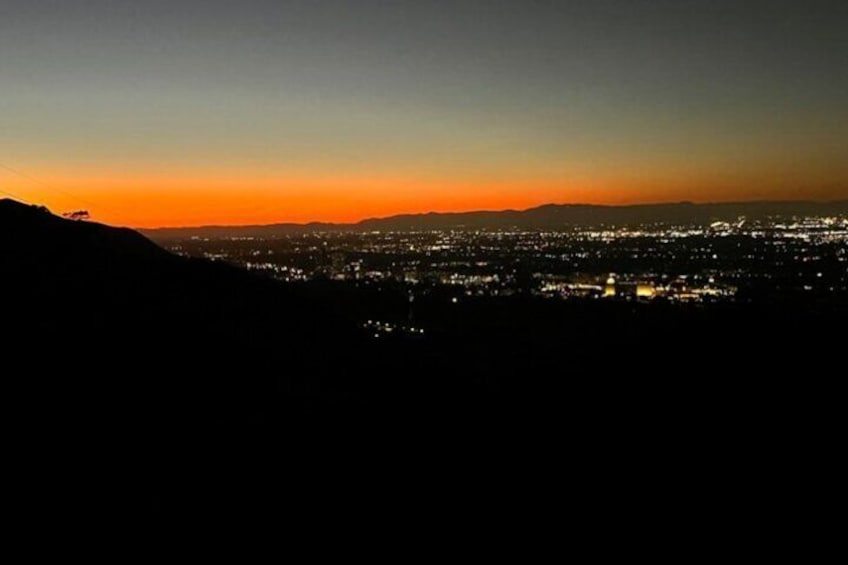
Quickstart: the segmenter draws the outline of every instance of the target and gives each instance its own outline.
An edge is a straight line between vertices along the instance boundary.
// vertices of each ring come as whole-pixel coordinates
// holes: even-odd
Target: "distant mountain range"
[[[741,216],[753,219],[771,216],[788,216],[848,213],[848,200],[825,202],[801,201],[767,201],[699,204],[688,202],[618,206],[575,204],[549,204],[525,210],[483,211],[448,213],[409,214],[369,219],[350,224],[314,223],[301,224],[289,223],[243,226],[210,226],[190,228],[169,228],[142,230],[145,234],[154,239],[175,239],[195,236],[212,237],[266,237],[323,231],[407,231],[449,229],[554,229],[575,226],[598,226],[605,225],[630,226],[654,223],[667,224],[687,224],[736,219]]]

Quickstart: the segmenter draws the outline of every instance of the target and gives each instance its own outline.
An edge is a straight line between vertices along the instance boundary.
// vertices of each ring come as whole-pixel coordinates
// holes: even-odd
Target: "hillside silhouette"
[[[178,363],[186,356],[193,367],[207,363],[220,367],[235,357],[244,360],[244,351],[262,347],[270,339],[280,346],[307,355],[305,350],[292,344],[331,340],[353,327],[305,293],[298,293],[228,265],[180,257],[167,252],[135,231],[60,218],[45,209],[0,200],[0,273],[3,277],[8,321],[5,329],[21,344],[38,347],[48,339],[56,347],[74,350],[82,343],[108,344],[110,352],[128,354],[131,365],[144,364],[150,352],[160,351]],[[98,346],[98,355],[86,357],[85,364],[97,363],[104,349]]]
[[[220,473],[231,473],[232,483],[210,499],[204,495],[222,477],[203,468],[219,455],[240,456],[244,465],[267,456],[267,442],[305,445],[305,431],[317,434],[320,430],[306,423],[311,413],[326,413],[351,394],[325,378],[338,378],[339,367],[355,367],[360,342],[352,323],[307,290],[293,290],[226,265],[174,256],[134,231],[60,218],[41,208],[0,200],[0,268],[4,386],[17,400],[14,410],[21,450],[36,463],[24,473],[40,485],[39,501],[52,505],[113,505],[144,514],[149,511],[202,513],[213,508],[244,507],[253,488],[232,464],[217,462]],[[92,469],[104,465],[116,466],[115,476],[103,476]]]
[[[795,201],[769,201],[706,203],[694,203],[688,202],[610,206],[581,204],[550,204],[523,210],[481,211],[449,213],[404,214],[381,218],[373,218],[350,224],[316,223],[299,224],[289,223],[249,226],[208,226],[193,228],[167,228],[144,230],[153,239],[185,238],[197,235],[208,237],[243,236],[258,237],[328,231],[400,231],[486,229],[520,229],[533,230],[599,226],[635,226],[647,224],[703,224],[718,220],[731,221],[741,217],[760,219],[772,216],[834,215],[848,213],[848,199],[829,202]]]
[[[223,264],[174,256],[134,231],[58,218],[45,209],[0,200],[0,278],[2,282],[4,382],[17,400],[13,414],[27,477],[39,483],[38,497],[44,505],[99,505],[172,519],[273,514],[283,507],[316,508],[316,492],[339,501],[362,494],[349,508],[360,508],[382,490],[406,505],[431,504],[456,491],[478,510],[548,495],[567,473],[579,473],[575,480],[613,482],[624,461],[711,467],[730,457],[737,469],[755,469],[790,448],[816,449],[826,436],[798,435],[798,429],[827,429],[832,414],[818,397],[835,378],[841,355],[846,304],[793,302],[718,305],[714,307],[541,301],[530,297],[483,299],[454,307],[437,295],[421,300],[420,318],[440,328],[421,340],[375,340],[357,330],[358,315],[367,306],[403,317],[406,295],[362,294],[325,284],[283,285]],[[722,493],[730,483],[714,477],[703,495]],[[628,471],[628,480],[656,480],[638,469]],[[686,473],[663,481],[688,481]]]

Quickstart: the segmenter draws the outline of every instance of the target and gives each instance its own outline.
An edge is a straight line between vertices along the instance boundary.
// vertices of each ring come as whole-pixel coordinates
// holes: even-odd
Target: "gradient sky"
[[[848,1],[544,0],[309,0],[3,0],[0,4],[0,162],[31,177],[0,169],[0,189],[60,211],[87,207],[99,221],[139,226],[257,223],[318,220],[343,221],[402,212],[518,208],[551,202],[610,203],[848,197]]]

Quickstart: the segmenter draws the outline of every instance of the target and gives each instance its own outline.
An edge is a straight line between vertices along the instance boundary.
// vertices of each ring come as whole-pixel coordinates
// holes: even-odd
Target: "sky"
[[[848,198],[848,1],[546,0],[3,0],[0,4],[0,191],[62,212],[84,208],[98,221],[139,227],[317,221],[348,221],[397,213],[522,208],[548,203],[621,203]]]

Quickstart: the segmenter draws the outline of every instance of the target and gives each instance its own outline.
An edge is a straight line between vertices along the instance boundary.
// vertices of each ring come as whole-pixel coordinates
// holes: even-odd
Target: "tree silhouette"
[[[76,211],[68,212],[63,214],[63,218],[64,217],[68,219],[77,221],[86,220],[90,219],[90,215],[88,211],[84,210],[78,210]]]

